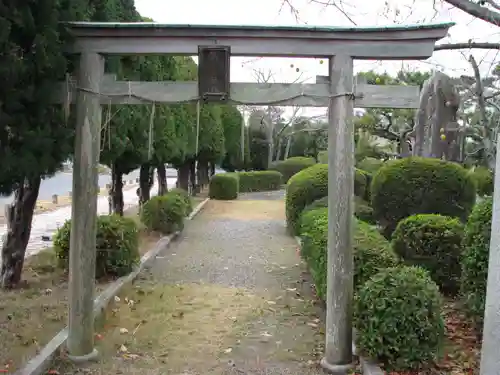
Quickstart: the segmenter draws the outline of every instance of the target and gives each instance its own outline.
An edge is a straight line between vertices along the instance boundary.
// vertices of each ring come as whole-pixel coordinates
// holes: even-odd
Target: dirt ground
[[[318,367],[318,361],[323,350],[322,310],[317,305],[294,239],[287,235],[284,226],[284,202],[253,200],[251,194],[233,202],[209,201],[202,212],[192,221],[187,223],[181,239],[158,256],[153,267],[121,295],[120,301],[111,306],[103,328],[96,337],[101,357],[100,361],[80,370],[66,360],[64,354],[54,365],[53,372],[79,374],[115,374],[216,375],[249,374],[312,375],[324,373]]]
[[[32,357],[66,325],[67,301],[67,275],[57,268],[55,254],[52,249],[47,249],[27,259],[23,273],[24,282],[21,288],[11,291],[0,291],[0,372],[13,372]],[[140,252],[142,256],[153,247],[161,237],[160,234],[147,232],[139,221],[137,214],[137,208],[134,207],[126,211],[126,216],[136,218],[140,231]],[[103,290],[107,284],[97,284],[97,293]]]

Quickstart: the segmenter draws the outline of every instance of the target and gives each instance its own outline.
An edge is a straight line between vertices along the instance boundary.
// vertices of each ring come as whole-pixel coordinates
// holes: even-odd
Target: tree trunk
[[[140,168],[139,185],[139,206],[141,206],[145,203],[150,199],[151,180],[150,171],[150,164],[142,164]]]
[[[118,215],[123,216],[124,214],[124,208],[123,185],[123,172],[122,174],[114,163],[111,169],[111,179],[112,177],[111,186],[111,212]]]
[[[157,171],[158,191],[158,196],[163,195],[167,193],[168,191],[167,180],[166,173],[166,169],[164,164],[159,164],[157,167]]]
[[[37,177],[31,180],[25,180],[23,184],[16,190],[12,204],[6,206],[6,210],[7,228],[2,248],[1,266],[0,273],[0,286],[3,288],[12,288],[19,284],[22,274],[26,250],[30,236],[34,211],[39,192],[41,181],[41,177]]]
[[[197,188],[197,184],[199,184],[199,177],[197,180],[197,171],[195,159],[194,159],[190,161],[189,166],[189,178],[191,190],[193,196],[197,194],[198,190]]]
[[[215,175],[216,166],[215,163],[211,163],[210,166],[210,173],[209,177],[211,178],[214,174]]]
[[[209,172],[209,162],[199,161],[198,164],[198,174],[199,178],[198,183],[199,187],[201,188],[207,185],[208,184]]]
[[[177,170],[178,177],[177,178],[177,187],[182,189],[186,191],[189,191],[189,184],[190,166],[188,161],[185,161]]]

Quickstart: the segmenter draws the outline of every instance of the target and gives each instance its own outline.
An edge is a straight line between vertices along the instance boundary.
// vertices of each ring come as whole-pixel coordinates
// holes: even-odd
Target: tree
[[[245,129],[241,112],[234,106],[226,105],[221,107],[221,119],[224,131],[224,137],[225,155],[221,163],[221,167],[228,171],[244,170],[245,166],[245,162],[248,161],[248,148],[243,145],[243,149],[241,142],[245,140]]]
[[[2,1],[0,9],[0,28],[2,32],[0,36],[0,75],[2,82],[0,89],[0,161],[0,194],[14,194],[14,200],[7,208],[7,230],[2,248],[2,263],[0,271],[0,286],[8,289],[20,283],[26,248],[30,237],[32,220],[40,185],[42,179],[55,173],[68,158],[73,148],[74,123],[66,117],[60,107],[51,105],[50,100],[54,82],[63,79],[68,63],[61,50],[61,46],[67,39],[68,34],[59,21],[63,19],[70,20],[85,17],[85,4],[81,2],[62,2],[54,0],[42,0],[34,2],[22,3]]]

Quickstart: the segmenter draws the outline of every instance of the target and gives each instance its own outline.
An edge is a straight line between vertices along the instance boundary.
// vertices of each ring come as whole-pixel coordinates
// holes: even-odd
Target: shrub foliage
[[[209,196],[211,199],[222,200],[233,200],[238,197],[239,187],[239,179],[237,173],[220,173],[222,174],[217,174],[211,177],[209,185]]]
[[[97,217],[96,252],[96,279],[112,276],[120,277],[131,272],[140,259],[138,229],[136,224],[132,219],[115,215],[106,215]],[[54,238],[54,248],[58,262],[59,267],[67,270],[68,266],[70,246],[71,224],[71,220],[67,220],[64,224],[57,232]]]
[[[438,287],[432,280],[426,271],[419,267],[400,266],[380,271],[362,286],[355,297],[354,310],[354,324],[357,331],[357,345],[362,354],[384,364],[384,369],[399,371],[418,370],[421,366],[432,362],[437,356],[443,342],[444,332],[444,322],[442,316],[442,302]]]
[[[283,178],[283,183],[285,183],[294,175],[300,171],[309,167],[316,164],[316,160],[314,158],[306,157],[292,157],[282,161],[279,161],[273,165],[270,169],[278,171],[282,174]]]
[[[182,196],[174,193],[160,196],[156,196],[147,201],[142,208],[140,215],[142,223],[150,230],[159,232],[163,234],[170,234],[183,229],[186,210],[186,203]]]

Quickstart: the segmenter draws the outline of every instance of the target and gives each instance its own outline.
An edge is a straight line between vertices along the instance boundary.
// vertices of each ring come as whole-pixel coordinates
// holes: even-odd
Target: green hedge
[[[375,228],[366,223],[356,220],[355,225],[353,246],[354,260],[354,285],[356,290],[374,274],[383,269],[388,267],[392,267],[398,264],[398,259],[391,249],[390,244]],[[320,208],[308,211],[303,214],[301,219],[300,236],[302,240],[301,255],[306,260],[314,281],[318,295],[321,299],[325,299],[327,276],[327,251],[328,229],[328,212],[327,208]]]
[[[373,216],[373,211],[368,202],[364,201],[362,198],[355,196],[355,210],[354,214],[356,218],[367,223],[372,224],[376,224]],[[316,200],[312,203],[306,206],[302,212],[302,215],[307,212],[315,209],[320,208],[328,207],[328,196],[324,197]]]
[[[271,170],[261,171],[240,172],[238,173],[239,183],[239,192],[255,192],[266,191],[279,190],[282,185],[282,180],[283,178],[281,173],[277,171]]]
[[[431,279],[426,271],[418,267],[401,266],[384,270],[376,274],[361,287],[355,297],[354,310],[354,325],[357,331],[357,347],[362,354],[384,365],[384,371],[404,371],[419,370],[421,366],[431,363],[436,359],[442,347],[444,336],[444,323],[442,315],[442,300],[437,286]]]
[[[422,214],[411,216],[400,221],[392,237],[392,245],[395,252],[409,265],[419,266],[427,270],[442,292],[449,295],[454,295],[458,292],[461,270],[460,262],[461,258],[464,226],[458,219],[434,214]]]
[[[155,196],[146,202],[141,209],[140,216],[142,223],[150,230],[159,232],[163,234],[170,234],[183,229],[184,225],[184,220],[186,212],[186,204],[182,196],[176,193],[159,196]]]
[[[112,276],[121,277],[131,272],[136,264],[140,262],[138,228],[133,219],[115,215],[107,215],[97,217],[96,249],[96,279]],[[67,270],[68,266],[70,246],[71,220],[67,220],[64,224],[56,233],[53,242],[56,255],[58,262],[58,266]]]
[[[489,197],[483,200],[475,206],[466,224],[464,234],[462,262],[461,289],[467,314],[477,326],[478,330],[482,329],[485,305],[486,289],[488,270],[491,229],[493,199]]]
[[[469,171],[476,184],[477,190],[477,194],[480,196],[492,196],[494,188],[494,177],[492,172],[488,168],[479,166],[480,167],[475,167]]]
[[[211,177],[209,184],[209,198],[219,200],[233,200],[238,197],[239,187],[239,175],[236,173],[220,173]]]
[[[286,183],[294,175],[300,171],[311,166],[316,164],[316,160],[314,158],[306,157],[292,157],[285,160],[276,162],[270,169],[275,170],[281,173],[283,177],[283,183]]]
[[[302,210],[308,205],[316,200],[328,195],[328,164],[317,164],[303,170],[296,174],[288,181],[286,195],[286,213],[287,225],[292,234],[298,234],[298,223]],[[355,174],[355,194],[363,197],[366,191],[367,185],[366,175],[361,171],[356,169]]]
[[[173,189],[169,190],[167,194],[176,194],[180,196],[184,202],[185,204],[185,215],[188,216],[193,211],[192,202],[187,191],[183,189],[179,188],[171,188]]]
[[[400,220],[415,214],[440,214],[446,216],[457,217],[465,221],[474,205],[476,197],[476,187],[473,180],[465,169],[458,164],[431,158],[410,157],[388,162],[373,176],[371,187],[371,206],[374,211],[374,215],[377,220],[385,229],[387,235],[391,234]]]
[[[384,165],[384,161],[371,157],[367,157],[357,163],[357,168],[358,168],[372,174],[376,172]]]

